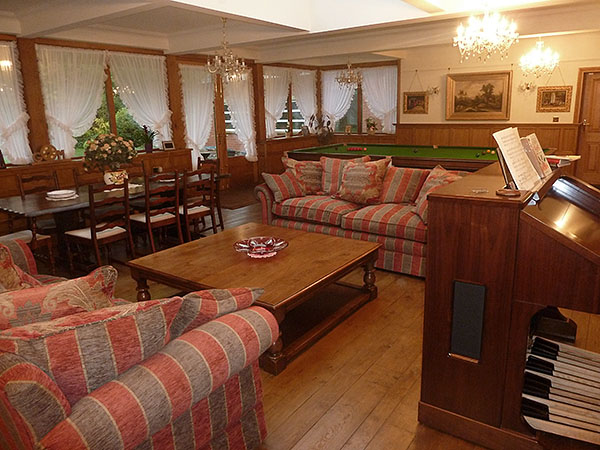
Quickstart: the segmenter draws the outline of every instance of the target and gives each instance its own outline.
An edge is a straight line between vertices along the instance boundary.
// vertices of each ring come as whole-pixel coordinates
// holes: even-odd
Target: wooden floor
[[[422,279],[377,270],[378,298],[363,307],[294,361],[278,377],[263,372],[264,405],[267,423],[268,436],[261,448],[265,450],[304,449],[371,449],[415,450],[422,449],[475,449],[479,447],[419,424],[417,420],[417,409],[420,387],[424,284]],[[588,342],[598,341],[600,326],[599,316],[586,317],[573,313],[579,324],[579,344],[588,349],[594,346]],[[225,223],[228,228],[252,221],[260,222],[260,208],[258,204],[234,210],[225,210]],[[131,300],[135,299],[135,287],[125,266],[117,264],[119,275],[116,296]],[[172,295],[176,290],[157,284],[150,284],[151,298],[159,298]],[[361,284],[362,273],[356,272],[348,276],[349,281]]]

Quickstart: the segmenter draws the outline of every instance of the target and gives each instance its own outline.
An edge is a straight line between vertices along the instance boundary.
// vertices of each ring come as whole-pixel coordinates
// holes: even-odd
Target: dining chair
[[[107,248],[107,259],[110,259],[110,251],[108,245],[125,239],[128,258],[135,257],[129,217],[130,213],[129,206],[129,193],[128,184],[126,183],[120,187],[110,186],[102,184],[88,184],[89,209],[85,213],[89,226],[65,232],[70,271],[73,275],[74,267],[74,249],[70,246],[74,245],[81,256],[81,246],[92,247],[98,267],[103,264],[100,251],[101,246]]]
[[[179,243],[183,243],[183,237],[181,229],[180,217],[178,213],[180,204],[179,198],[180,198],[179,190],[180,182],[178,172],[166,172],[158,174],[146,174],[144,178],[144,211],[130,215],[131,226],[133,232],[140,231],[145,231],[148,236],[152,253],[156,252],[156,247],[153,233],[155,229],[161,231],[164,236],[168,226],[175,225]]]
[[[194,171],[184,171],[182,179],[183,189],[183,198],[179,210],[180,219],[185,230],[186,234],[186,240],[191,242],[192,238],[191,228],[193,227],[196,236],[212,227],[213,234],[217,234],[217,224],[215,216],[216,198],[215,199],[216,185],[215,174],[216,170],[215,166],[210,164],[204,164]],[[206,221],[206,217],[210,217],[211,221],[210,227],[207,227]],[[198,227],[200,222],[202,222],[202,228]]]
[[[34,254],[41,257],[36,251],[40,249],[45,249],[47,254],[47,261],[50,266],[51,273],[55,275],[54,240],[52,234],[56,232],[56,225],[53,218],[51,216],[38,218],[34,217],[28,218],[27,228],[31,231],[31,239],[28,243]],[[25,197],[26,195],[51,191],[59,188],[57,173],[54,170],[49,173],[39,173],[30,175],[26,174],[18,174],[17,177],[19,190],[21,197]]]
[[[203,159],[199,156],[197,162],[197,167],[200,168],[205,165],[211,165],[215,167],[215,205],[217,212],[218,217],[218,221],[217,226],[221,228],[222,232],[224,229],[224,225],[223,216],[221,208],[220,192],[221,188],[221,183],[220,183],[222,179],[230,176],[230,174],[221,174],[220,169],[220,161],[218,158],[214,159]]]

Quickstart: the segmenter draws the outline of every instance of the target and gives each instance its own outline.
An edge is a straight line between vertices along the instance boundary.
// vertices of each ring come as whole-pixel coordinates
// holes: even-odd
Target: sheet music
[[[517,189],[533,191],[536,184],[540,181],[540,177],[526,154],[520,139],[517,129],[511,127],[492,134],[497,142],[501,151],[507,166],[515,183]]]
[[[535,133],[533,133],[525,137],[521,138],[523,144],[526,151],[530,152],[529,156],[541,179],[551,174],[552,170],[547,160],[540,143]]]

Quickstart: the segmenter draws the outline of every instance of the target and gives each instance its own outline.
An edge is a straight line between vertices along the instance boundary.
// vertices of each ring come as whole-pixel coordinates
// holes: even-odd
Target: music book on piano
[[[547,160],[543,150],[535,133],[533,133],[520,139],[524,149],[531,162],[538,174],[540,178],[544,178],[552,173],[552,170]]]
[[[511,127],[492,134],[498,144],[501,155],[515,185],[516,189],[530,191],[534,191],[541,179],[526,153],[516,128]]]

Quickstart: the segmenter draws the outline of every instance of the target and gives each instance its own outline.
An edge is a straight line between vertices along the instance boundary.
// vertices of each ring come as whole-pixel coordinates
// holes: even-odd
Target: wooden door
[[[581,109],[579,116],[580,129],[578,147],[578,153],[583,157],[577,163],[576,176],[591,184],[600,185],[600,69],[597,71],[591,71],[583,73]]]

